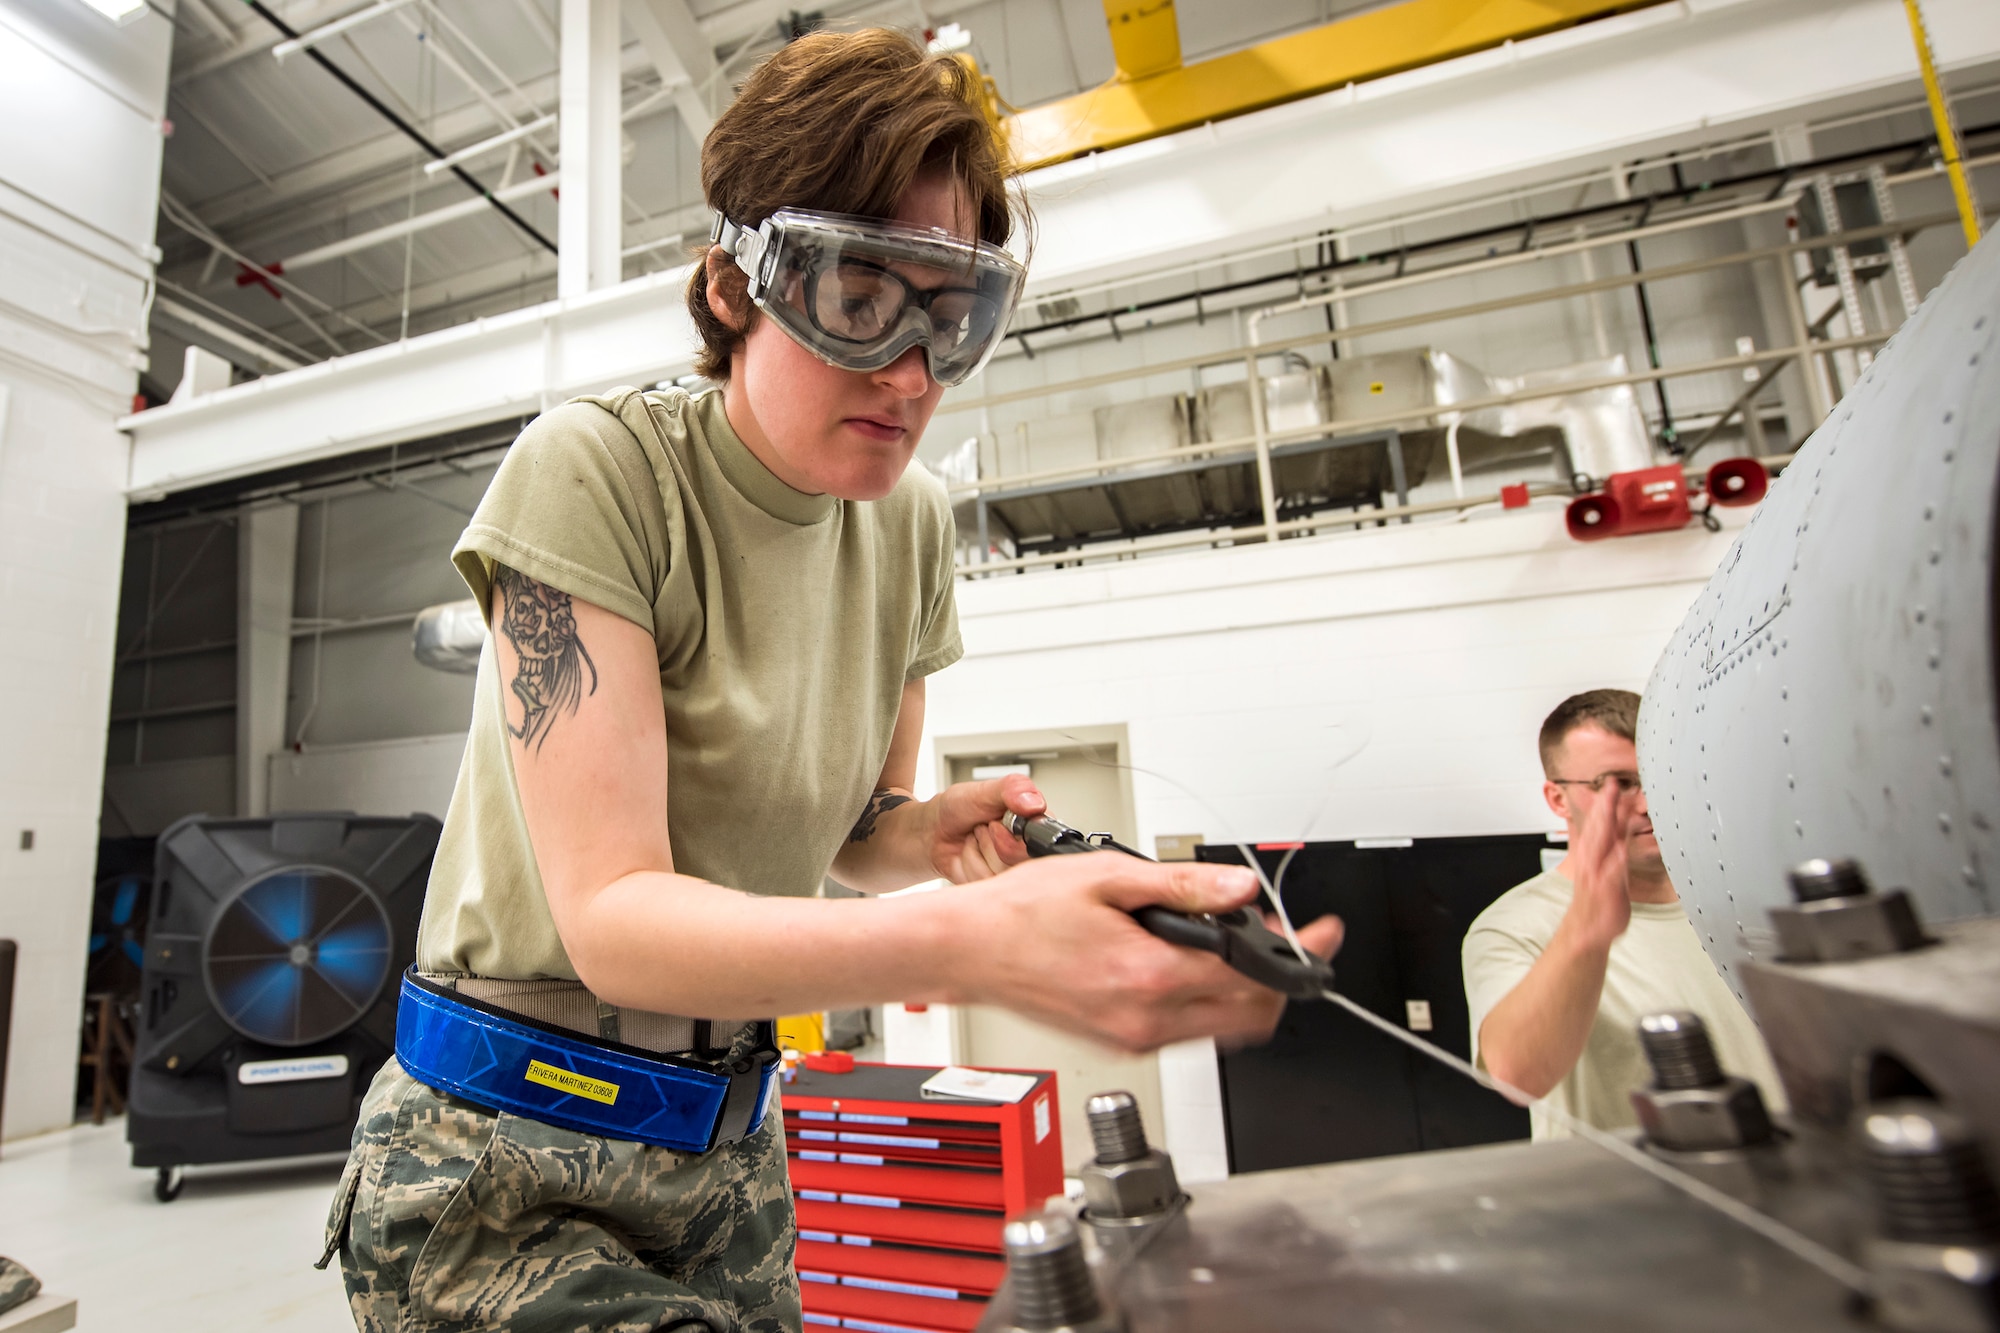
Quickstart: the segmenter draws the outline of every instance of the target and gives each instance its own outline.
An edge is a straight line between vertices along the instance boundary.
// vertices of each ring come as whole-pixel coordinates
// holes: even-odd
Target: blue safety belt
[[[403,975],[397,1019],[396,1058],[415,1079],[482,1106],[588,1134],[643,1143],[696,1154],[747,1138],[760,1128],[776,1083],[779,1064],[772,1023],[760,1023],[758,1048],[732,1061],[720,1050],[714,1060],[659,1054],[618,1043],[588,1039],[574,1032],[509,1013],[416,975],[413,969]]]

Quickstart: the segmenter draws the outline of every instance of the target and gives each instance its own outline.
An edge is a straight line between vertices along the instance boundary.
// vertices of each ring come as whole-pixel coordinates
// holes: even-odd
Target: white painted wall
[[[467,740],[464,729],[449,734],[317,747],[298,753],[276,753],[267,760],[272,811],[348,811],[365,815],[396,816],[424,813],[444,818]]]
[[[142,356],[146,286],[156,254],[152,247],[171,24],[150,10],[122,29],[72,0],[0,0],[0,619],[15,630],[8,652],[0,655],[0,697],[10,701],[8,730],[0,751],[0,933],[21,945],[3,1120],[8,1138],[41,1132],[70,1122],[102,781],[130,446],[114,423],[129,406]],[[33,830],[33,850],[21,849],[25,830]]]
[[[1209,842],[1526,833],[1557,826],[1542,803],[1535,737],[1545,714],[1567,694],[1595,686],[1642,687],[1654,661],[1742,523],[1739,511],[1718,535],[1699,528],[1585,545],[1569,540],[1556,505],[1448,524],[1414,525],[960,584],[959,603],[966,658],[930,681],[925,725],[930,736],[1124,725],[1134,766],[1137,846],[1150,849],[1155,835],[1201,833]],[[1226,1172],[1220,1093],[1212,1047],[1197,1043],[1162,1052],[1163,1139],[1186,1179],[1212,1179]],[[919,1050],[935,1059],[948,1024],[938,1014],[895,1015],[887,1023],[891,1059]],[[936,771],[928,752],[917,771]]]

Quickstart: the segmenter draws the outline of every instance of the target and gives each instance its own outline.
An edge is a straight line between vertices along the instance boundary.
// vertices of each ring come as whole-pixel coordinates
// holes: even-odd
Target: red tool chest
[[[1038,1083],[1018,1104],[926,1098],[920,1088],[937,1068],[860,1063],[848,1074],[801,1071],[782,1094],[790,1173],[795,1194],[800,1238],[796,1260],[807,1326],[855,1328],[863,1333],[965,1333],[975,1327],[1003,1274],[1001,1230],[1006,1218],[1034,1210],[1064,1188],[1055,1074],[1033,1071]]]

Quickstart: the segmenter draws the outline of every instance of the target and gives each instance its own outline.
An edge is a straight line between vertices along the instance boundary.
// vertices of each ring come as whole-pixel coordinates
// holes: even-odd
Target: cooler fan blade
[[[378,988],[389,964],[390,942],[386,931],[373,921],[365,921],[359,924],[345,927],[323,938],[317,946],[314,967],[317,972],[356,1003],[363,1003]]]
[[[265,1040],[281,1040],[292,1027],[299,994],[298,970],[282,957],[270,962],[224,964],[232,974],[225,982],[219,974],[223,967],[211,967],[211,974],[217,981],[219,1008],[225,1020],[238,1030]]]
[[[356,880],[331,869],[287,869],[251,883],[226,904],[209,935],[206,962],[216,1008],[233,1028],[251,1039],[278,1046],[308,1045],[340,1033],[357,1021],[378,998],[392,968],[390,927],[381,903]]]

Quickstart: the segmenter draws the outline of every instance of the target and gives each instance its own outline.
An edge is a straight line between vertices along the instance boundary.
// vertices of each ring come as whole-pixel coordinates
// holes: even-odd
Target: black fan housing
[[[398,976],[413,958],[423,896],[441,828],[432,817],[382,818],[330,812],[251,819],[186,818],[159,838],[127,1130],[135,1165],[165,1170],[189,1164],[288,1157],[346,1149],[365,1087],[393,1050]]]

